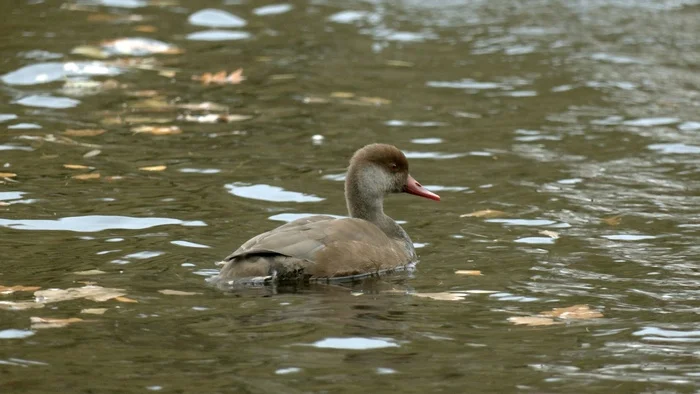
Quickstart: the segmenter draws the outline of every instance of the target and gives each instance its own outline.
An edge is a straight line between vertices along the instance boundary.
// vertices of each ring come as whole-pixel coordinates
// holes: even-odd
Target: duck
[[[416,262],[417,256],[413,243],[404,229],[384,212],[384,198],[393,193],[406,193],[440,202],[440,196],[426,189],[409,174],[409,163],[403,152],[393,145],[375,143],[367,145],[356,151],[350,160],[345,181],[345,198],[349,217],[317,215],[297,219],[254,237],[247,241],[218,264],[223,266],[218,274],[209,281],[224,285],[324,281],[372,276],[404,268]]]

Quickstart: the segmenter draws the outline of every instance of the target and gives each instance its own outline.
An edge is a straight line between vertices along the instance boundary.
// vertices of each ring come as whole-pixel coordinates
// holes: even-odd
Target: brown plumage
[[[416,256],[412,242],[403,229],[383,212],[383,198],[390,193],[405,192],[436,200],[440,197],[425,189],[408,174],[408,160],[401,151],[394,146],[381,144],[374,144],[363,147],[351,157],[345,184],[345,194],[350,218],[340,219],[328,216],[313,216],[296,220],[250,239],[224,260],[224,266],[214,281],[225,284],[265,282],[272,280],[284,281],[297,280],[321,280],[377,273],[402,267],[414,261]]]

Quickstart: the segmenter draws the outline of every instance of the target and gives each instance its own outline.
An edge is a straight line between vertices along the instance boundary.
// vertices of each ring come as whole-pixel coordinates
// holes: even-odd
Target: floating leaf
[[[191,292],[175,290],[164,289],[158,291],[159,293],[167,295],[174,295],[181,296],[196,295],[201,294],[203,293],[195,292]]]
[[[43,303],[49,303],[65,301],[83,298],[94,301],[101,302],[126,295],[123,289],[111,288],[106,288],[99,286],[89,285],[84,287],[63,289],[49,289],[36,291],[34,294],[36,302]]]
[[[603,317],[603,314],[597,311],[593,310],[586,304],[582,304],[563,308],[555,308],[551,311],[540,312],[540,316],[554,317],[562,319],[590,319],[599,318]]]
[[[110,182],[120,180],[125,178],[122,176],[109,176],[104,178],[106,181]]]
[[[4,286],[0,285],[0,294],[11,294],[15,292],[22,291],[28,291],[32,292],[40,289],[40,287],[36,286],[24,286],[20,285],[10,286]]]
[[[113,298],[116,300],[116,301],[124,303],[138,303],[138,301],[137,300],[122,296],[121,296]]]
[[[80,180],[91,180],[98,179],[101,177],[100,173],[88,173],[86,174],[73,175],[71,178],[73,179]]]
[[[461,217],[468,217],[489,218],[498,217],[506,215],[506,213],[501,211],[496,210],[486,209],[487,210],[482,210],[473,212],[468,214],[463,214],[459,216]]]
[[[64,164],[63,167],[69,169],[77,170],[82,169],[90,169],[93,168],[88,166],[76,164]]]
[[[540,326],[546,326],[550,325],[561,324],[561,322],[557,322],[551,318],[546,317],[528,316],[520,316],[518,317],[509,317],[508,321],[517,325]]]
[[[456,273],[455,274],[461,275],[474,276],[480,276],[482,275],[481,271],[477,270],[458,270],[454,272]]]
[[[0,172],[0,178],[13,178],[17,176],[17,174],[16,173],[6,172]]]
[[[601,219],[602,221],[603,222],[611,226],[616,226],[620,224],[622,220],[622,215],[617,215],[610,217]]]
[[[538,231],[540,232],[538,233],[549,237],[553,239],[558,239],[559,237],[559,233],[553,231],[547,230]]]
[[[30,309],[43,308],[45,304],[31,301],[16,301],[18,302],[10,301],[0,301],[0,309],[7,310],[25,310]]]
[[[174,70],[160,70],[157,75],[168,78],[173,78],[176,76],[177,72]]]
[[[108,309],[109,308],[88,308],[86,309],[82,309],[80,313],[86,314],[90,314],[101,315],[105,313]]]
[[[335,98],[352,98],[356,95],[354,93],[348,92],[332,92],[330,95],[330,97]]]
[[[31,329],[36,329],[57,328],[64,327],[73,323],[85,321],[79,318],[58,319],[52,318],[30,317]]]
[[[149,171],[153,172],[164,171],[168,167],[164,165],[156,165],[158,166],[154,166],[140,167],[139,170],[145,171]]]
[[[215,84],[240,84],[245,78],[242,74],[243,70],[244,69],[240,68],[235,71],[228,74],[224,70],[214,74],[208,72],[201,75],[192,77],[193,80],[201,81],[204,85]]]
[[[218,114],[196,115],[190,115],[188,114],[183,116],[178,117],[178,120],[182,120],[187,121],[201,123],[228,123],[247,120],[252,118],[252,116],[245,115],[229,114]]]
[[[135,127],[131,129],[134,133],[145,133],[153,135],[168,135],[181,134],[182,130],[176,126],[149,126],[143,125],[145,126],[141,126]]]
[[[96,149],[88,152],[83,155],[84,158],[91,158],[96,156],[100,154],[102,150]]]
[[[100,270],[94,269],[90,270],[80,271],[73,272],[73,274],[80,275],[99,275],[107,273],[105,272]]]
[[[468,294],[460,293],[440,292],[438,293],[410,293],[413,295],[418,297],[434,299],[434,300],[453,301],[459,301],[464,299]]]

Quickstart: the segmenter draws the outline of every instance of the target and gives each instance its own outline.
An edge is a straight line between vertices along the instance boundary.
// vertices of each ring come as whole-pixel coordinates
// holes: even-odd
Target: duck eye
[[[391,163],[390,166],[390,168],[394,171],[398,170],[398,165],[395,163]]]

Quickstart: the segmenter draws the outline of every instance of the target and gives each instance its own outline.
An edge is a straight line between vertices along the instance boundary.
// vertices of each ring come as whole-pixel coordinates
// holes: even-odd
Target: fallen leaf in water
[[[142,126],[138,126],[131,129],[133,133],[144,133],[154,135],[170,135],[181,134],[182,130],[177,126],[152,126],[144,125]]]
[[[6,172],[0,172],[0,178],[13,178],[17,176],[17,174],[16,173]]]
[[[81,174],[71,176],[72,179],[81,180],[91,180],[98,179],[101,177],[100,173],[89,173],[85,174]]]
[[[160,70],[157,75],[168,78],[173,78],[176,76],[177,72],[178,71],[172,70]]]
[[[96,149],[88,152],[83,155],[84,158],[91,158],[96,156],[100,154],[102,150]]]
[[[559,233],[553,231],[547,230],[538,231],[540,232],[538,233],[549,237],[553,239],[558,239],[559,237]]]
[[[156,172],[163,171],[168,168],[164,165],[155,165],[157,166],[152,166],[140,167],[139,170],[146,171]]]
[[[582,304],[563,308],[555,308],[551,311],[546,311],[539,314],[541,316],[553,317],[563,319],[590,319],[599,318],[603,317],[603,314],[597,311],[593,310],[586,304]]]
[[[79,318],[58,319],[52,318],[30,317],[31,329],[59,328],[64,327],[73,323],[85,321]]]
[[[198,295],[203,293],[195,292],[191,292],[175,290],[163,289],[164,290],[159,290],[158,292],[165,295],[174,295],[181,296]]]
[[[88,166],[76,164],[64,164],[63,167],[69,169],[77,170],[82,169],[90,169],[93,168]]]
[[[477,270],[458,270],[454,272],[456,273],[455,274],[461,275],[474,276],[480,276],[482,275],[481,271]]]
[[[105,272],[100,270],[94,269],[90,270],[80,271],[73,272],[73,274],[80,275],[99,275],[107,273]]]
[[[352,98],[356,95],[354,93],[348,92],[332,92],[330,95],[330,97],[335,98]]]
[[[51,303],[84,298],[93,301],[101,302],[123,296],[127,293],[122,289],[112,288],[106,288],[99,286],[89,285],[84,287],[63,289],[49,289],[36,291],[34,294],[36,302],[43,303]]]
[[[134,30],[140,32],[150,33],[154,32],[158,30],[155,26],[149,25],[140,25],[134,27]]]
[[[473,212],[468,214],[463,214],[459,216],[462,217],[471,217],[486,218],[490,218],[502,216],[506,215],[506,213],[501,211],[496,210],[486,209],[487,210],[482,210]]]
[[[0,309],[5,310],[22,310],[42,308],[44,307],[44,303],[39,303],[32,301],[0,301]]]
[[[617,215],[610,217],[601,219],[602,221],[603,222],[611,226],[616,226],[620,224],[622,220],[622,215]]]
[[[561,324],[561,322],[557,322],[552,319],[547,317],[527,316],[520,316],[518,317],[509,317],[508,321],[517,325],[540,326],[546,326],[550,325]]]
[[[138,303],[138,301],[137,300],[122,296],[121,296],[113,298],[116,300],[116,301],[124,303]]]
[[[463,300],[468,294],[460,293],[440,292],[438,293],[411,293],[412,295],[423,298],[428,298],[436,300],[452,301],[456,301]]]
[[[30,291],[32,292],[40,289],[40,287],[36,286],[24,286],[20,285],[10,286],[6,286],[0,285],[0,294],[11,294],[15,292],[22,291]]]
[[[215,84],[240,84],[245,78],[242,74],[243,70],[244,69],[240,68],[227,75],[226,71],[221,71],[217,73],[210,73],[208,72],[201,75],[192,77],[193,80],[201,81],[204,85]]]
[[[86,314],[90,314],[101,315],[105,313],[108,309],[109,308],[88,308],[86,309],[82,309],[80,313]]]
[[[187,115],[178,116],[178,120],[182,120],[191,122],[204,123],[228,123],[242,121],[247,120],[252,118],[252,116],[245,115],[229,114],[218,114],[196,115]]]

